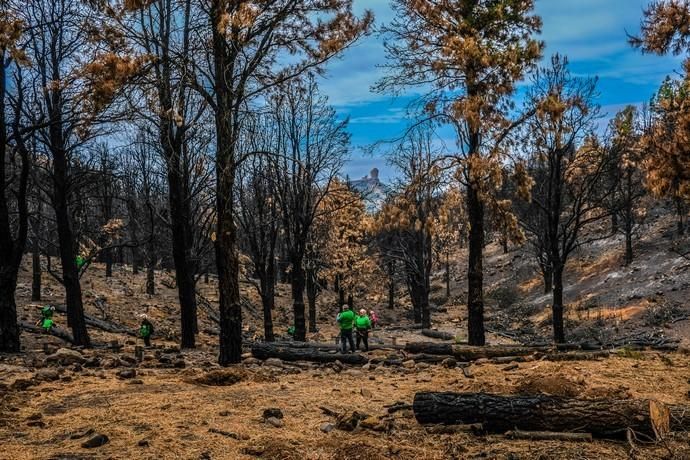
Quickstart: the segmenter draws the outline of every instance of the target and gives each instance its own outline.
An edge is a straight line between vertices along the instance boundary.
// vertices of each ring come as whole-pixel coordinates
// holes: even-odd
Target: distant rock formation
[[[367,211],[371,213],[378,211],[385,200],[387,193],[387,187],[380,181],[378,168],[373,168],[370,172],[368,176],[365,176],[358,180],[354,180],[348,181],[351,187],[362,195],[365,201]]]

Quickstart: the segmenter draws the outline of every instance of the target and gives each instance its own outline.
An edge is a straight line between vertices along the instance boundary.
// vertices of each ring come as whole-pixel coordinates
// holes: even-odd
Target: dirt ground
[[[213,355],[206,350],[179,354],[172,348],[147,349],[145,361],[136,369],[136,378],[121,379],[116,376],[124,367],[91,369],[75,365],[56,367],[60,378],[23,389],[0,392],[0,459],[89,459],[93,458],[196,459],[390,459],[569,459],[631,459],[631,446],[624,442],[599,440],[591,443],[511,441],[501,436],[477,436],[473,434],[430,434],[415,421],[410,409],[388,414],[386,407],[398,402],[411,403],[416,391],[490,392],[499,394],[538,393],[586,398],[655,399],[670,404],[687,404],[690,357],[683,354],[636,353],[597,361],[562,363],[539,361],[520,363],[517,369],[505,372],[506,365],[475,364],[469,369],[474,378],[466,378],[460,370],[418,364],[416,368],[393,367],[333,369],[329,366],[280,364],[273,366],[249,361],[226,370],[216,369]],[[637,445],[632,458],[649,459],[690,459],[690,439],[686,432],[658,445]],[[41,355],[33,354],[6,360],[0,367],[0,381],[11,387],[17,379],[30,379],[46,368],[33,369],[31,363],[40,365]],[[344,415],[355,411],[369,415],[371,424],[350,433],[336,428],[324,433],[321,425],[335,422],[335,417],[324,414],[322,407]],[[282,409],[284,426],[275,427],[263,421],[263,411],[268,408]],[[86,351],[85,356],[99,355],[103,361],[133,354],[132,344],[117,353],[102,350]],[[84,449],[80,445],[95,433],[108,435],[109,443],[94,449]],[[204,376],[213,371],[231,376],[226,385],[209,385]],[[160,369],[160,358],[168,356],[176,363],[184,359],[185,369]],[[372,358],[386,353],[379,351],[370,353]]]
[[[505,370],[506,364],[475,363],[470,367],[471,379],[460,370],[419,363],[414,367],[348,367],[261,363],[249,358],[243,364],[222,371],[217,365],[217,327],[200,307],[199,350],[179,353],[175,345],[179,337],[177,297],[169,272],[156,273],[156,296],[145,295],[143,273],[132,275],[130,267],[116,267],[114,278],[106,279],[102,265],[94,264],[82,279],[87,314],[136,329],[138,313],[148,313],[156,328],[155,347],[147,350],[143,363],[132,363],[136,340],[89,328],[96,348],[83,351],[83,359],[91,364],[50,366],[45,363],[46,353],[66,345],[52,336],[23,333],[21,355],[0,355],[0,459],[385,459],[690,459],[690,436],[682,432],[659,444],[599,440],[589,443],[550,441],[531,442],[507,440],[503,435],[431,434],[415,420],[409,408],[389,414],[386,407],[398,402],[411,403],[417,391],[439,391],[546,394],[585,398],[654,399],[670,404],[690,404],[690,356],[684,353],[632,352],[597,361],[556,362],[538,361],[519,363],[517,370]],[[659,218],[636,247],[638,258],[631,267],[622,267],[618,238],[601,242],[575,257],[567,273],[568,333],[571,338],[604,338],[642,332],[680,339],[683,350],[690,344],[690,322],[681,317],[690,313],[687,297],[690,280],[690,262],[668,252],[669,240],[662,237],[673,225],[673,220]],[[549,340],[548,296],[542,295],[539,276],[528,254],[518,249],[504,255],[496,245],[490,245],[485,255],[488,343],[511,343],[510,335],[520,331]],[[436,273],[432,282],[433,325],[463,340],[466,328],[464,265],[455,264],[450,298],[445,298],[442,272]],[[41,304],[30,302],[30,265],[25,264],[17,293],[20,320],[31,322],[38,320],[38,305],[64,302],[61,286],[45,275]],[[373,289],[356,299],[356,304],[377,310],[384,326],[410,325],[404,295],[394,311],[385,309],[385,297]],[[326,291],[319,297],[319,331],[309,338],[329,343],[335,335],[336,294]],[[255,306],[244,311],[246,337],[261,338],[261,319],[257,295],[247,283],[241,291]],[[291,323],[289,285],[278,285],[274,323],[280,336]],[[375,332],[372,342],[389,344],[428,340],[413,330],[385,329]],[[368,415],[365,426],[352,432],[326,426],[337,422],[321,408],[347,415],[355,411]],[[216,281],[211,277],[210,283],[199,282],[200,293],[216,308]],[[280,428],[264,422],[263,410],[278,407],[284,415]],[[107,444],[87,450],[81,444],[98,433],[108,436]],[[225,385],[209,385],[208,373],[216,371],[226,378]],[[380,358],[399,351],[373,351],[368,357]],[[125,346],[117,352],[104,346],[114,340]],[[134,367],[136,374],[122,379],[117,374]],[[57,314],[56,325],[66,327],[64,315]]]

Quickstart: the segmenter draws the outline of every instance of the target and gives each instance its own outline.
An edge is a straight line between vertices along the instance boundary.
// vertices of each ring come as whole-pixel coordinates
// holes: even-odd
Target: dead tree
[[[50,156],[49,173],[51,188],[49,196],[55,215],[62,268],[61,281],[65,288],[68,319],[76,345],[90,346],[90,341],[84,319],[84,308],[76,258],[78,247],[71,217],[71,198],[77,193],[71,172],[73,160],[81,147],[95,136],[93,126],[86,131],[84,112],[91,112],[83,95],[84,81],[77,77],[80,72],[80,59],[91,51],[85,31],[79,25],[93,20],[88,9],[67,0],[38,0],[26,5],[22,13],[29,28],[27,34],[27,50],[32,62],[32,76],[35,106],[33,110],[34,117],[46,119],[45,127],[37,133],[37,146],[45,150]],[[90,119],[92,126],[97,120]]]
[[[195,87],[203,93],[215,115],[216,139],[215,171],[216,175],[216,261],[219,279],[221,324],[219,363],[223,365],[239,362],[241,358],[242,322],[239,289],[239,263],[237,252],[236,211],[233,206],[236,171],[243,158],[238,149],[242,119],[248,103],[277,86],[320,66],[357,40],[370,26],[373,17],[367,12],[360,21],[352,13],[350,0],[338,0],[314,4],[305,0],[284,0],[258,5],[247,2],[228,2],[221,0],[212,0],[207,11],[207,30],[211,38],[212,82],[198,81]],[[297,337],[304,337],[303,315],[298,312]],[[227,20],[245,11],[252,11],[248,21]],[[285,52],[290,52],[294,58],[284,63],[280,57]],[[205,91],[210,85],[213,91]]]
[[[290,279],[292,291],[295,333],[295,340],[304,341],[306,336],[304,293],[306,282],[304,263],[309,238],[320,204],[343,165],[347,152],[349,137],[345,130],[348,121],[337,120],[335,112],[327,103],[327,99],[319,95],[315,81],[311,77],[305,82],[295,82],[285,86],[272,99],[271,106],[278,131],[278,153],[274,159],[277,193],[283,227],[283,239],[291,267]]]
[[[250,126],[247,126],[245,147],[257,153],[246,161],[238,171],[237,197],[238,201],[238,226],[241,231],[240,240],[252,262],[249,279],[261,298],[263,309],[264,339],[268,342],[274,341],[273,322],[272,317],[275,304],[276,246],[281,224],[276,186],[274,182],[276,171],[271,168],[272,162],[268,157],[268,153],[275,145],[275,126],[270,123],[263,123],[258,119],[254,119]]]
[[[594,136],[586,136],[598,114],[598,107],[594,102],[596,95],[596,79],[582,79],[571,76],[566,58],[556,55],[551,59],[551,67],[538,70],[534,77],[533,85],[528,94],[529,103],[535,115],[526,126],[526,143],[531,151],[527,159],[527,170],[534,180],[529,203],[518,208],[520,222],[531,238],[539,241],[534,246],[545,252],[553,278],[553,300],[552,304],[554,340],[558,343],[565,342],[564,322],[563,279],[566,262],[575,249],[596,239],[607,236],[595,233],[582,237],[583,229],[609,216],[603,201],[613,189],[606,187],[603,178],[609,161]]]
[[[25,142],[23,131],[25,127],[22,112],[24,108],[24,87],[21,67],[12,57],[18,43],[9,43],[0,49],[0,352],[20,352],[20,337],[15,299],[18,273],[27,240],[29,213],[28,208],[28,189],[31,158]],[[16,14],[18,10],[8,10],[8,17],[12,18],[11,14]],[[0,22],[0,27],[7,27],[4,17]],[[2,2],[0,6],[4,8],[10,6]],[[12,85],[8,87],[8,81],[12,81]],[[18,23],[13,27],[21,27]],[[11,95],[13,89],[16,93]]]

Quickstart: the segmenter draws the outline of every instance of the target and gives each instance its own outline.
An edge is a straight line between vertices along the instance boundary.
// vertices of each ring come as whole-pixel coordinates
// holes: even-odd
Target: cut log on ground
[[[449,355],[461,361],[470,361],[482,358],[493,358],[507,356],[527,356],[537,352],[547,352],[553,349],[550,347],[535,347],[513,346],[506,345],[498,346],[476,346],[421,342],[406,344],[405,351],[410,353],[421,354]]]
[[[585,441],[585,442],[592,441],[592,437],[591,433],[578,433],[560,432],[538,431],[535,432],[514,430],[506,432],[505,436],[511,439],[524,440],[549,440],[572,441],[580,442]]]
[[[53,336],[61,339],[69,343],[74,343],[73,338],[70,333],[63,329],[57,327],[53,327],[50,332],[46,332],[43,328],[40,327],[27,322],[20,322],[19,324],[22,329],[28,332]]]
[[[287,348],[312,349],[322,351],[332,351],[340,349],[336,344],[324,342],[310,342],[288,341],[279,341],[277,342],[273,342],[274,345]],[[401,350],[405,348],[401,345],[383,344],[378,345],[374,344],[369,344],[369,350]]]
[[[269,343],[255,343],[251,349],[252,355],[256,358],[260,359],[277,358],[286,361],[306,361],[323,363],[339,361],[346,364],[365,364],[368,360],[364,355],[356,354],[328,353],[309,348],[292,348]]]
[[[481,423],[487,432],[502,433],[510,430],[570,432],[579,431],[591,433],[594,437],[613,438],[625,437],[627,429],[632,429],[637,435],[656,440],[670,430],[670,415],[667,407],[654,401],[646,400],[583,400],[542,395],[526,396],[502,396],[479,393],[445,393],[423,392],[416,394],[413,404],[413,411],[418,422],[422,424],[464,424]]]
[[[421,334],[428,337],[444,340],[454,340],[455,336],[452,334],[447,332],[428,329],[422,329]]]

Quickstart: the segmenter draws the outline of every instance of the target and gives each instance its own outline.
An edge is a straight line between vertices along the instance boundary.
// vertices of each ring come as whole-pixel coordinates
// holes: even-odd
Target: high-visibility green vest
[[[151,333],[150,328],[147,324],[142,324],[139,331],[140,336],[143,338],[149,337]]]

